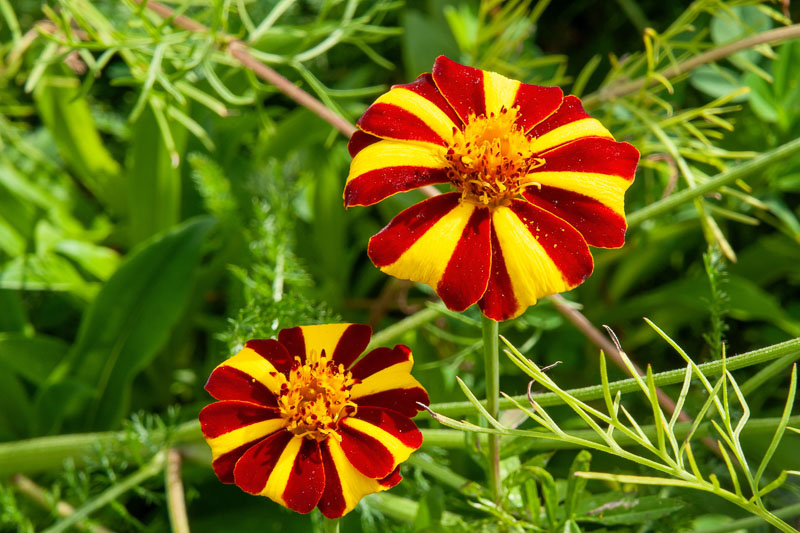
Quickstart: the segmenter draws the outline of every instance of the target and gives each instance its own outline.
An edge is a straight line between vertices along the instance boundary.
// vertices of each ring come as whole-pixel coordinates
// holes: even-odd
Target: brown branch
[[[602,350],[622,370],[630,374],[618,348],[579,311],[572,306],[565,298],[558,294],[547,297],[558,311],[566,318],[594,344]],[[672,416],[677,407],[674,401],[657,386],[656,393],[659,405]],[[719,455],[719,449],[716,443],[711,439],[707,437],[702,440],[706,446]],[[642,377],[647,376],[637,364],[631,359],[630,354],[626,354],[630,360],[636,373]],[[680,421],[692,422],[692,418],[683,411],[678,415]]]
[[[167,493],[167,506],[173,533],[190,533],[188,518],[186,508],[184,490],[181,475],[181,455],[176,449],[170,449],[167,453],[167,461],[165,469],[165,486]]]
[[[357,129],[345,119],[328,108],[321,102],[310,94],[295,85],[276,71],[253,57],[250,53],[247,45],[227,34],[218,34],[220,40],[227,43],[226,51],[243,65],[265,81],[273,85],[290,98],[300,105],[309,109],[349,138]],[[208,28],[184,15],[178,15],[169,7],[156,1],[146,1],[146,7],[155,13],[171,21],[175,26],[196,33],[209,33]],[[132,0],[139,4],[143,4],[145,0]]]
[[[739,52],[761,44],[775,43],[795,38],[800,37],[800,23],[794,25],[778,28],[764,32],[706,51],[661,71],[660,74],[667,79],[672,78],[688,72],[700,66],[720,60]],[[584,106],[588,108],[596,106],[601,102],[615,99],[638,91],[644,88],[659,83],[654,77],[645,77],[634,80],[614,83],[583,98]]]

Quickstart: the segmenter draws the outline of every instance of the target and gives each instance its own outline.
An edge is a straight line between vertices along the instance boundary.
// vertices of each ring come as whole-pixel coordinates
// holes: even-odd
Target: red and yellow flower
[[[317,506],[327,518],[338,518],[350,511],[364,495],[389,489],[400,481],[399,466],[422,442],[422,434],[411,419],[420,409],[417,402],[428,404],[428,394],[410,374],[414,359],[406,346],[374,349],[357,361],[369,342],[372,329],[355,323],[296,327],[279,331],[278,339],[250,340],[238,354],[219,365],[212,373],[205,388],[218,401],[205,407],[199,415],[202,432],[212,451],[214,471],[222,482],[235,484],[248,493],[266,496],[285,507],[306,514]]]
[[[585,112],[577,96],[564,96],[559,88],[524,84],[495,73],[464,66],[440,55],[430,74],[423,74],[413,83],[395,86],[366,109],[348,146],[353,159],[344,192],[345,206],[370,205],[401,192],[432,184],[451,184],[457,190],[425,200],[403,211],[369,241],[368,254],[374,264],[390,275],[431,285],[450,309],[461,311],[477,302],[485,315],[499,321],[517,316],[543,296],[572,289],[584,281],[594,269],[588,246],[611,248],[623,246],[625,233],[624,194],[633,180],[640,153],[630,144],[615,141],[607,129]]]

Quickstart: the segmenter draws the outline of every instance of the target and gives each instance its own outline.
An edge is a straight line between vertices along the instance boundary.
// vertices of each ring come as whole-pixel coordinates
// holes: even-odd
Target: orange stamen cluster
[[[517,107],[509,109],[503,107],[498,114],[470,116],[463,130],[453,129],[453,140],[445,156],[449,164],[448,179],[462,193],[462,201],[467,201],[486,207],[508,205],[512,198],[519,197],[523,188],[535,183],[527,176],[531,170],[545,163],[543,159],[535,157],[531,147],[531,141],[516,123]]]
[[[299,357],[295,358],[288,380],[281,384],[279,393],[278,404],[281,414],[287,421],[287,429],[297,435],[322,441],[332,435],[339,438],[336,432],[338,421],[355,413],[356,405],[350,401],[350,389],[357,382],[342,364],[338,365],[322,351],[319,355],[312,352],[303,364]]]

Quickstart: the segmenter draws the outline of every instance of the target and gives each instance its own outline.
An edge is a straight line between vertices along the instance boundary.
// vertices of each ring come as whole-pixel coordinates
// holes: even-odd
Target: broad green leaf
[[[756,6],[735,6],[720,10],[718,15],[713,18],[710,25],[711,36],[714,42],[719,45],[739,40],[770,29],[773,25],[772,19]],[[746,65],[757,61],[760,55],[756,50],[749,49],[735,53],[728,59],[741,68],[746,68]]]
[[[717,65],[712,66],[704,65],[693,70],[690,76],[690,82],[692,86],[709,96],[716,98],[724,97],[737,90],[745,86],[742,80],[742,75],[731,70]],[[731,102],[742,102],[748,100],[748,94],[742,94],[731,99]]]
[[[638,498],[618,493],[608,493],[608,497],[601,504],[601,499],[587,500],[581,503],[578,510],[581,514],[576,520],[580,522],[591,522],[606,525],[627,525],[650,522],[684,508],[686,503],[676,498],[666,498],[659,496],[645,496]]]
[[[129,234],[131,244],[136,244],[158,233],[169,229],[180,219],[181,181],[179,169],[174,165],[151,107],[146,106],[133,127],[133,138],[128,154],[126,179],[129,220]],[[184,127],[174,124],[170,128],[173,138],[180,140],[185,138]]]
[[[48,69],[48,73],[39,81],[34,92],[34,98],[40,117],[59,149],[60,154],[85,186],[104,204],[116,213],[123,213],[125,208],[120,166],[106,149],[96,128],[86,99],[80,95],[79,81],[64,65],[54,65]]]
[[[25,329],[27,322],[21,299],[21,293],[17,291],[0,289],[0,309],[3,309],[0,313],[0,331],[5,332],[21,332]]]
[[[31,402],[25,389],[14,371],[0,358],[0,396],[0,439],[4,434],[8,437],[24,437],[29,435],[30,422],[33,416]]]
[[[56,367],[58,363],[69,351],[69,345],[58,338],[41,335],[31,337],[18,333],[0,333],[0,362],[8,367],[24,378],[37,385],[44,383]]]
[[[142,244],[129,254],[125,261],[101,289],[84,316],[66,368],[67,372],[94,390],[94,401],[81,416],[83,428],[106,428],[115,426],[126,411],[133,379],[157,354],[165,344],[189,300],[194,281],[193,275],[199,263],[204,238],[214,222],[208,218],[199,218],[187,222],[166,233],[155,236]]]
[[[88,273],[103,281],[113,274],[120,262],[120,254],[113,249],[83,241],[67,239],[57,243],[55,247],[55,251],[72,260]]]
[[[22,290],[63,291],[69,292],[86,301],[94,295],[94,287],[83,278],[69,260],[56,254],[45,253],[19,256],[0,267],[0,288]]]

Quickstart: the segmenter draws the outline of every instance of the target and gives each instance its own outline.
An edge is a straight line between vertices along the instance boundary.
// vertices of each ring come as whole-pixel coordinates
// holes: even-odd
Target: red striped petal
[[[486,107],[484,93],[483,74],[482,70],[459,64],[444,56],[439,56],[434,63],[432,74],[433,79],[439,91],[464,122],[468,121],[471,114],[477,116],[486,114]]]
[[[437,293],[448,308],[459,312],[463,311],[478,301],[486,290],[491,268],[491,252],[490,237],[491,229],[489,209],[475,209],[462,233],[461,237],[442,277],[437,286]]]
[[[587,118],[591,118],[584,110],[581,102],[579,98],[573,95],[565,96],[562,104],[555,113],[552,114],[546,119],[527,132],[530,136],[539,137],[563,125],[579,120]]]
[[[246,492],[253,494],[259,494],[265,487],[270,476],[275,468],[282,453],[294,435],[288,431],[279,431],[264,439],[248,449],[237,462],[233,472],[236,485]]]
[[[376,102],[369,107],[356,124],[359,128],[373,135],[387,139],[425,142],[442,146],[447,146],[447,141],[438,134],[424,121],[410,111],[400,106],[386,103]]]
[[[539,188],[533,187],[523,193],[527,200],[563,219],[579,231],[590,246],[605,248],[618,248],[624,244],[626,229],[626,222],[624,218],[604,204],[587,196],[557,188],[543,185]]]
[[[301,361],[305,361],[306,351],[305,342],[301,326],[291,328],[287,328],[280,331],[278,335],[278,341],[285,347],[291,358],[300,357]]]
[[[369,343],[372,334],[372,330],[370,326],[361,324],[350,324],[345,330],[338,342],[333,353],[332,359],[348,368],[363,352]]]
[[[348,461],[360,472],[365,476],[375,479],[382,478],[388,475],[396,466],[395,458],[388,448],[377,439],[343,424],[339,425],[340,444]]]
[[[417,403],[429,404],[429,398],[427,392],[423,389],[419,387],[414,388],[392,389],[372,394],[355,399],[354,401],[358,406],[375,407],[392,410],[410,418],[415,416],[422,408]]]
[[[281,417],[275,409],[268,408],[242,401],[219,401],[204,407],[199,414],[202,434],[208,439],[214,438],[242,427],[258,422]]]
[[[347,509],[347,504],[337,466],[332,457],[328,445],[327,441],[320,446],[322,463],[324,468],[325,484],[323,492],[319,501],[318,506],[323,515],[330,519],[338,518],[344,515]]]
[[[494,228],[492,228],[491,235],[492,256],[491,275],[485,292],[482,298],[478,303],[481,310],[485,316],[496,321],[504,321],[516,315],[519,305],[515,297],[510,277],[506,268],[502,250],[498,241]]]
[[[516,123],[526,132],[556,112],[563,102],[563,93],[559,87],[545,87],[521,83],[516,94],[514,104],[519,109]]]
[[[348,181],[345,187],[344,196],[345,207],[372,205],[386,198],[395,194],[412,190],[423,186],[444,183],[448,182],[447,169],[443,168],[432,168],[420,166],[390,166],[368,171]]]
[[[287,376],[291,368],[292,358],[289,354],[284,346],[279,342],[273,339],[259,339],[255,340],[249,340],[245,345],[246,348],[250,348],[272,364],[276,369]]]
[[[533,173],[540,172],[583,172],[618,176],[630,181],[633,180],[639,157],[638,150],[628,143],[614,141],[613,139],[593,137],[584,137],[567,144],[562,145],[541,154],[545,160],[545,164],[535,169]]]
[[[284,491],[282,497],[287,507],[297,512],[305,514],[311,511],[318,503],[325,487],[325,477],[319,445],[315,439],[304,439],[296,457]]]
[[[368,146],[382,140],[378,137],[376,137],[360,130],[356,130],[351,137],[348,143],[348,150],[351,156],[352,157]]]
[[[460,118],[442,95],[437,88],[432,76],[429,72],[419,76],[414,82],[407,84],[393,86],[393,88],[404,88],[413,92],[421,96],[435,104],[439,109],[447,115],[454,124],[460,125]]]
[[[407,417],[393,411],[372,407],[360,407],[357,411],[353,418],[365,421],[392,435],[406,446],[410,448],[416,449],[420,447],[423,439],[422,434],[417,427],[414,422]]]
[[[215,473],[221,482],[227,484],[232,484],[235,482],[234,473],[235,465],[245,452],[262,439],[258,439],[251,442],[246,443],[220,456],[212,461],[212,467]]]
[[[403,345],[398,345],[393,348],[380,347],[371,351],[353,366],[351,370],[352,376],[356,379],[362,381],[366,379],[370,376],[382,370],[401,363],[409,361],[412,357],[410,349]]]
[[[394,471],[384,478],[377,481],[385,488],[391,488],[397,485],[403,479],[400,473],[400,467],[398,466]]]
[[[460,197],[460,193],[447,193],[430,198],[410,207],[394,217],[390,223],[377,234],[370,239],[368,249],[368,254],[373,263],[379,267],[392,264],[439,220],[458,205]]]
[[[220,366],[215,369],[210,376],[205,386],[205,390],[214,398],[220,400],[238,400],[256,403],[268,407],[277,407],[277,401],[275,395],[260,382],[240,370],[227,366]]]
[[[583,282],[591,273],[593,269],[593,260],[585,241],[579,232],[560,218],[525,201],[513,199],[510,208],[538,241],[555,264],[567,283],[571,286],[576,286]]]

